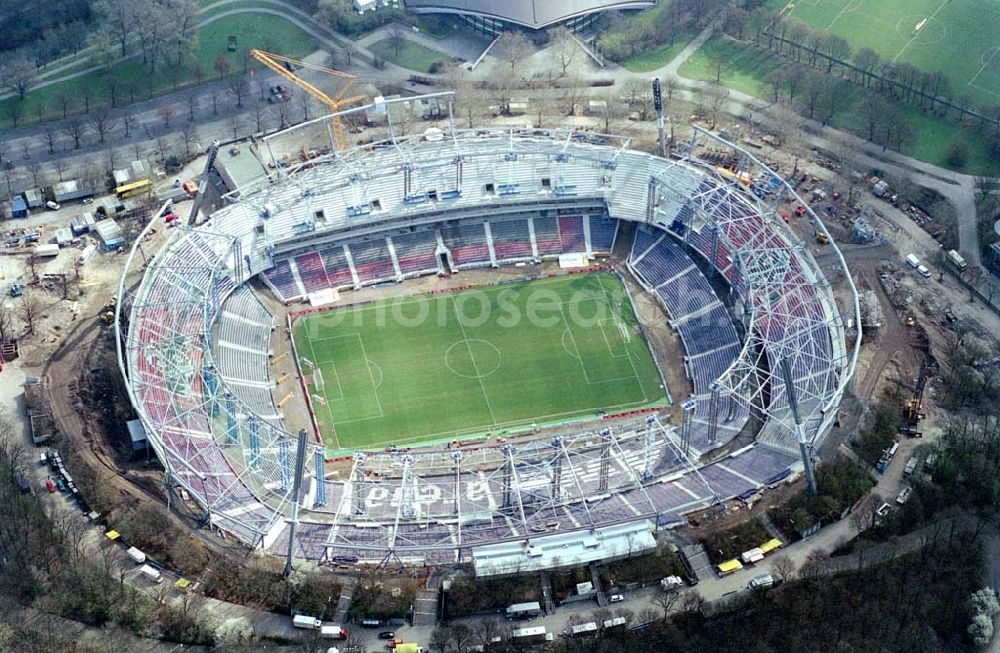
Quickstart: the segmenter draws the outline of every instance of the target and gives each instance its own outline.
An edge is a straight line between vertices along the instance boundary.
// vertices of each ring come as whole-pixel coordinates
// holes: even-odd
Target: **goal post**
[[[314,388],[317,392],[322,392],[325,388],[323,376],[320,368],[316,367],[313,371],[312,375],[312,379]]]

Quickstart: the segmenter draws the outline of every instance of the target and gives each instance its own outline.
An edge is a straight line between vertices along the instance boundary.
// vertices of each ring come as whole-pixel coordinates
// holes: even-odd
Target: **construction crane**
[[[358,102],[370,100],[369,96],[363,94],[347,97],[347,93],[353,85],[357,79],[355,75],[334,69],[307,63],[288,57],[252,48],[249,55],[282,77],[299,86],[322,103],[334,114],[340,111],[345,107]],[[312,84],[300,78],[293,72],[296,67],[319,71],[345,79],[344,83],[332,98]],[[337,150],[344,149],[347,145],[342,123],[338,116],[334,116],[331,120],[332,129]]]

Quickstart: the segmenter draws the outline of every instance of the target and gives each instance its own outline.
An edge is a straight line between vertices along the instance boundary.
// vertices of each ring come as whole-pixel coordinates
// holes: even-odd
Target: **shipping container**
[[[77,263],[81,265],[85,264],[91,257],[96,251],[97,247],[95,244],[88,244],[81,252],[77,258]]]
[[[59,252],[59,248],[58,244],[44,244],[36,247],[34,251],[34,257],[50,257],[57,256]]]

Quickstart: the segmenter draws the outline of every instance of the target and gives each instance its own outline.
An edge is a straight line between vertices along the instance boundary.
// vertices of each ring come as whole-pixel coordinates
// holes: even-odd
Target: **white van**
[[[133,546],[127,550],[127,554],[135,563],[140,564],[145,563],[146,559],[146,555],[142,551],[137,548]]]
[[[909,266],[916,269],[920,266],[920,261],[918,257],[911,253],[906,256],[906,261]]]
[[[917,266],[917,270],[920,275],[925,278],[930,278],[931,274],[928,268],[921,264]]]
[[[149,565],[143,564],[139,571],[150,580],[153,582],[158,584],[163,582],[162,572]]]

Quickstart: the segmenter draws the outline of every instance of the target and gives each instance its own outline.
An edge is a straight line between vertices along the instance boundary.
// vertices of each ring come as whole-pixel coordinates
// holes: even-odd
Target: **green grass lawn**
[[[992,105],[1000,100],[1000,3],[994,0],[880,0],[876,2],[861,0],[806,0],[796,2],[786,15],[800,20],[812,27],[847,39],[854,51],[867,47],[874,49],[887,61],[908,62],[925,70],[941,71],[950,78],[952,90],[958,95],[967,94],[983,105]],[[768,7],[778,11],[788,4],[787,0],[769,0]],[[914,28],[924,19],[928,20],[918,32]]]
[[[101,106],[109,106],[111,97],[110,80],[118,80],[118,105],[130,102],[129,87],[135,101],[144,100],[195,84],[197,79],[193,62],[180,65],[164,65],[151,75],[139,56],[115,65],[106,71],[89,74],[30,91],[21,105],[22,125],[37,121],[40,107],[43,121],[62,118],[59,96],[64,95],[72,99],[68,114],[78,114],[84,111],[83,94],[89,92],[91,109]],[[229,60],[231,74],[243,74],[243,51],[257,48],[301,59],[319,47],[313,38],[291,23],[272,15],[256,14],[240,14],[221,18],[200,30],[195,58],[204,68],[203,81],[217,79],[213,64],[220,53]],[[8,107],[17,100],[7,99],[0,102],[0,127],[12,127]],[[227,48],[229,34],[237,35],[239,51],[230,53]]]
[[[392,43],[391,39],[387,38],[376,42],[369,46],[369,50],[382,59],[411,70],[427,73],[435,63],[443,61],[456,61],[450,56],[404,38],[398,54]]]
[[[719,80],[728,87],[768,101],[772,100],[770,84],[766,80],[767,75],[780,67],[790,65],[787,60],[745,43],[736,42],[722,37],[712,37],[680,67],[679,74],[684,77],[711,82],[716,82],[717,62],[723,62]],[[924,161],[947,168],[951,167],[946,160],[947,149],[955,141],[964,140],[970,147],[970,160],[961,172],[972,174],[998,174],[1000,167],[991,158],[986,141],[978,127],[961,125],[957,121],[926,112],[911,104],[900,101],[899,105],[916,132],[915,138],[903,146],[903,153]],[[848,95],[841,110],[831,119],[832,126],[864,136],[865,120],[861,118],[861,106],[866,90],[852,83],[843,87]]]
[[[620,65],[633,72],[649,72],[660,68],[672,61],[697,34],[699,30],[691,29],[683,32],[676,37],[672,43],[666,43],[651,49],[640,54],[622,61]]]
[[[614,411],[669,403],[646,341],[637,331],[637,320],[621,282],[611,273],[590,273],[336,309],[298,319],[292,332],[299,356],[310,360],[320,369],[323,387],[319,392],[309,366],[304,366],[310,394],[325,396],[326,406],[313,402],[324,441],[330,449],[382,447],[482,433],[502,434],[514,429]]]

